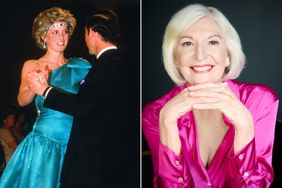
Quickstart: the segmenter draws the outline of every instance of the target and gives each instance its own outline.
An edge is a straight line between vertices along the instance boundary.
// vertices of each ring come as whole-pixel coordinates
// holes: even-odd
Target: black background
[[[86,18],[89,14],[97,8],[110,8],[116,11],[120,18],[122,34],[122,41],[121,46],[132,48],[140,53],[140,4],[139,0],[34,0],[16,1],[12,0],[5,2],[5,5],[1,4],[0,19],[1,17],[0,30],[1,51],[0,54],[0,106],[1,110],[5,110],[6,107],[11,104],[16,104],[16,100],[21,78],[21,70],[24,62],[29,59],[36,59],[43,55],[44,53],[41,49],[37,48],[33,39],[32,38],[32,25],[35,18],[40,12],[54,6],[58,6],[70,10],[74,15],[77,20],[77,25],[73,35],[65,52],[66,58],[75,57],[84,57],[87,59],[88,51],[85,44],[84,37],[84,30],[83,25]],[[30,118],[34,118],[34,104],[32,103],[24,108]],[[136,62],[131,62],[139,67],[139,56]],[[139,100],[135,102],[139,105]]]
[[[142,107],[148,103],[160,97],[170,90],[175,86],[165,71],[162,61],[161,50],[162,40],[165,28],[170,19],[173,14],[185,6],[192,3],[201,3],[205,5],[212,6],[220,10],[229,20],[239,34],[247,61],[246,66],[237,80],[245,82],[258,83],[269,85],[275,90],[281,99],[282,93],[282,78],[281,80],[282,71],[282,2],[271,0],[261,0],[257,1],[253,0],[202,0],[196,1],[182,0],[166,1],[156,0],[152,1],[144,0],[142,2],[142,103]],[[142,168],[142,187],[147,188],[152,187],[152,179],[153,175],[151,158],[148,152],[148,147],[143,137],[142,148],[143,153]],[[282,149],[277,144],[275,148],[276,153],[274,156],[275,160],[282,155],[277,155],[277,151]],[[282,119],[281,101],[277,118]],[[276,162],[274,165],[275,170],[280,169],[281,174],[281,164]],[[279,178],[279,173],[276,179]]]
[[[281,82],[282,69],[282,4],[272,0],[264,1],[242,0],[231,1],[231,0],[224,1],[216,0],[202,0],[196,2],[217,8],[227,17],[238,33],[241,39],[242,44],[247,60],[246,66],[239,77],[238,81],[266,84],[272,87],[281,98],[282,94],[282,80]],[[174,87],[174,83],[170,79],[164,69],[162,62],[161,51],[162,39],[165,28],[172,15],[180,9],[191,3],[195,3],[195,1],[180,0],[174,1],[162,1],[158,0],[152,1],[145,0],[142,5],[142,49],[143,53],[142,58],[142,106],[154,100],[163,95]],[[282,114],[280,109],[277,117],[282,120]],[[280,107],[281,110],[281,102]]]
[[[163,1],[159,0],[155,0],[151,1],[147,0],[142,0],[142,29],[140,30],[140,0],[28,0],[23,1],[7,1],[1,5],[0,18],[1,18],[0,29],[0,39],[1,43],[0,50],[0,106],[16,102],[16,98],[20,82],[21,69],[24,62],[29,59],[36,59],[44,53],[36,47],[31,35],[32,24],[34,19],[39,12],[53,6],[58,6],[69,9],[77,19],[77,27],[66,51],[66,57],[78,57],[87,52],[84,42],[84,35],[82,26],[87,15],[97,7],[101,7],[112,8],[117,11],[121,18],[124,36],[124,45],[128,45],[139,51],[140,31],[142,32],[142,66],[142,77],[141,75],[142,89],[141,106],[161,96],[171,89],[174,85],[164,70],[161,59],[161,46],[163,34],[167,23],[172,15],[178,10],[186,5],[196,2],[201,3],[218,8],[229,20],[238,32],[242,42],[243,49],[247,58],[247,62],[246,66],[238,80],[247,82],[267,84],[273,88],[281,99],[282,93],[282,83],[281,79],[282,65],[282,4],[274,0],[263,0],[259,1],[249,0],[228,0],[224,1],[216,0],[202,0],[198,1],[176,0]],[[280,102],[278,118],[282,120],[281,106]],[[34,107],[31,103],[30,107]]]

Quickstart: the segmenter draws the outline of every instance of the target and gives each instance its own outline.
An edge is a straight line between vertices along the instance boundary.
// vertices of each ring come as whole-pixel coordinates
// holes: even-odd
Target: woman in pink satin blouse
[[[211,187],[218,188],[269,187],[274,177],[273,169],[271,164],[275,125],[278,106],[278,97],[270,87],[264,85],[245,83],[235,81],[244,67],[245,63],[245,56],[242,50],[240,39],[236,31],[223,14],[215,8],[197,4],[192,4],[178,11],[171,19],[166,28],[163,40],[163,60],[166,71],[177,86],[160,98],[146,105],[143,110],[142,119],[144,135],[151,151],[154,171],[154,188],[186,188],[195,187],[200,188]]]

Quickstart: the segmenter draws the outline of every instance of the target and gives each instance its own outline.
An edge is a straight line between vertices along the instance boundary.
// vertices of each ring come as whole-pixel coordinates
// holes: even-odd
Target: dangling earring
[[[45,38],[43,45],[43,48],[46,49],[47,47],[46,43],[47,45],[47,42]]]

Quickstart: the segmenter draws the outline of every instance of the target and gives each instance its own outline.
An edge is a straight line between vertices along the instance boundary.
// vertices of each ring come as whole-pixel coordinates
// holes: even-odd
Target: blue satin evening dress
[[[67,114],[43,107],[44,99],[43,97],[37,95],[35,98],[35,102],[38,114],[38,116],[34,125],[33,129],[21,143],[18,147],[8,163],[0,180],[0,188],[59,188],[60,184],[60,176],[67,145],[69,138],[72,126],[73,117]],[[91,67],[91,64],[86,60],[79,58],[69,59],[68,63],[52,71],[49,77],[49,85],[69,93],[77,93],[80,85]]]

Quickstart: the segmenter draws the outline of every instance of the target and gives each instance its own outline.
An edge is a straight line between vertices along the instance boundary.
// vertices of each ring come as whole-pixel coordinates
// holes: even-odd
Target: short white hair
[[[185,83],[185,80],[179,71],[175,63],[175,54],[177,42],[182,34],[194,23],[200,19],[204,17],[209,17],[213,18],[218,25],[222,33],[223,40],[226,44],[226,46],[230,61],[230,65],[226,69],[223,78],[225,80],[231,79],[235,79],[239,76],[245,65],[246,59],[244,53],[242,49],[241,42],[238,34],[234,28],[230,23],[226,17],[217,9],[213,7],[209,7],[199,4],[193,4],[187,6],[175,13],[169,22],[166,28],[163,40],[162,49],[163,62],[166,70],[171,79],[178,85]]]

